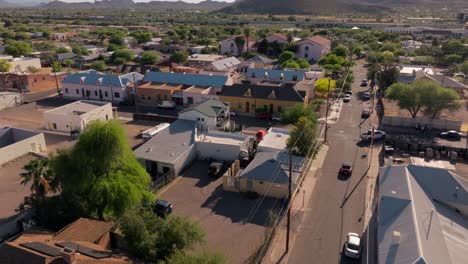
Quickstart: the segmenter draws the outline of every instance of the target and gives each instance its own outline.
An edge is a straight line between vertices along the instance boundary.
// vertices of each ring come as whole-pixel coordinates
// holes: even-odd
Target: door
[[[273,104],[270,104],[270,106],[269,110],[270,114],[273,114],[274,108]]]
[[[81,89],[82,97],[85,97],[85,93],[83,88]]]
[[[246,107],[245,105],[246,111],[248,114],[250,111],[250,103],[248,102],[246,102]]]
[[[99,98],[102,102],[103,98],[102,90],[99,90]]]

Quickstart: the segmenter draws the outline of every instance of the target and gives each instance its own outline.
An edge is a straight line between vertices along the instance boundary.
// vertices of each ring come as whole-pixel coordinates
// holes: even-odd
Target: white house
[[[303,58],[309,61],[317,61],[331,51],[331,42],[329,39],[319,36],[313,36],[313,37],[302,39],[298,44],[298,49],[296,53],[296,58],[301,59]]]
[[[77,99],[116,102],[120,102],[127,101],[131,90],[133,89],[133,84],[131,78],[128,78],[120,76],[104,74],[93,70],[82,72],[69,75],[62,82],[62,90],[64,98]]]
[[[86,128],[89,123],[96,120],[106,121],[107,120],[113,119],[113,112],[111,103],[91,101],[83,101],[78,101],[44,112],[43,117],[44,115],[45,126],[47,130],[63,132],[69,132],[77,130],[82,131]]]
[[[268,152],[283,151],[287,151],[287,140],[289,139],[290,135],[290,130],[288,129],[273,127],[271,127],[267,132],[267,133],[259,143],[257,148],[258,152]]]
[[[203,133],[196,138],[196,146],[197,158],[200,160],[214,159],[220,161],[232,161],[248,157],[250,149],[253,145],[253,137],[246,136],[241,134],[213,130],[209,130],[207,133]]]
[[[22,129],[9,127],[0,128],[0,165],[24,155],[33,152],[46,152],[46,145],[45,141],[44,134]]]
[[[219,97],[217,93],[215,88],[211,87],[196,86],[192,86],[182,91],[183,97],[183,101],[184,105],[191,104],[197,104],[210,99],[215,98],[213,99],[218,99]]]
[[[199,103],[191,105],[177,114],[179,119],[187,120],[196,121],[199,128],[203,130],[219,127],[224,127],[229,121],[228,119],[229,105],[219,100],[215,99],[210,99]]]
[[[248,47],[248,44],[245,40],[243,45],[238,45],[236,42],[236,38],[240,37],[243,38],[243,36],[233,36],[231,37],[226,39],[219,42],[220,46],[220,53],[223,54],[229,54],[233,56],[239,56],[246,51],[247,51]]]
[[[288,37],[285,35],[281,33],[276,33],[271,35],[270,35],[265,38],[268,43],[272,43],[277,42],[279,44],[287,45],[289,43],[288,41]]]

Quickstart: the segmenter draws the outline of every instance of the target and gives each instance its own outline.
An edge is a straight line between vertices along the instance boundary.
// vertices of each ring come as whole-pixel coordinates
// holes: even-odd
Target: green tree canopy
[[[289,51],[284,51],[284,52],[280,54],[279,59],[279,63],[283,64],[283,63],[287,61],[292,60],[295,58],[295,54],[293,52]]]
[[[297,61],[293,59],[291,59],[286,61],[281,64],[282,68],[287,69],[300,69],[301,67]]]
[[[317,80],[315,83],[315,91],[318,95],[322,96],[326,96],[328,92],[328,88],[330,84],[330,93],[331,93],[335,90],[336,86],[336,81],[333,80],[329,78],[324,78]]]
[[[468,75],[468,60],[465,61],[461,64],[459,66],[459,70],[466,75]]]
[[[281,114],[281,121],[286,124],[296,124],[301,117],[305,117],[309,119],[314,122],[316,118],[316,116],[313,109],[311,108],[314,106],[304,106],[304,104],[298,104],[300,103],[293,105],[293,107],[285,109]]]
[[[344,58],[349,54],[349,50],[346,46],[342,45],[339,45],[335,47],[332,51],[332,53],[340,57],[344,57]]]
[[[121,49],[114,52],[111,57],[111,60],[115,63],[119,64],[127,62],[133,60],[134,56],[133,52],[129,50],[125,49]]]
[[[317,117],[313,120],[304,116],[300,117],[294,128],[291,131],[290,136],[287,142],[287,146],[289,149],[293,148],[292,150],[295,155],[304,156],[312,156],[316,153],[313,153],[313,149],[317,140]]]
[[[9,71],[11,69],[12,65],[6,60],[0,60],[0,72],[4,73]]]
[[[310,63],[305,59],[300,59],[298,60],[297,61],[297,62],[299,65],[301,69],[309,69],[310,67]]]
[[[170,58],[170,61],[176,63],[180,63],[182,64],[186,62],[188,58],[188,53],[181,51],[177,51],[173,53]]]
[[[72,52],[76,54],[77,56],[90,55],[88,54],[92,53],[83,46],[75,46],[73,47],[72,48]]]
[[[5,53],[10,55],[14,57],[17,57],[29,55],[32,51],[32,48],[30,44],[26,42],[18,41],[9,41],[5,48]]]
[[[128,211],[121,220],[121,227],[131,253],[140,258],[146,261],[154,263],[161,260],[167,259],[177,252],[183,252],[191,248],[196,244],[204,242],[205,237],[205,233],[197,223],[191,221],[187,218],[180,217],[172,215],[165,219],[156,216],[152,211],[145,209]]]
[[[61,152],[51,161],[52,169],[62,186],[62,195],[80,201],[88,216],[96,216],[103,220],[105,215],[120,216],[127,210],[141,203],[152,198],[149,188],[151,179],[145,170],[140,164],[131,150],[126,134],[118,121],[109,121],[105,122],[95,121],[87,127],[86,131],[81,134],[77,143],[70,150]]]
[[[67,53],[71,51],[67,48],[65,47],[59,47],[56,49],[56,53],[60,54],[61,53]]]
[[[72,59],[64,59],[63,62],[66,66],[67,65],[68,68],[71,68],[75,63],[76,62]]]
[[[143,53],[142,54],[140,60],[141,63],[144,64],[153,64],[157,63],[160,59],[160,56],[157,52],[153,51],[147,51]]]
[[[139,44],[151,41],[152,37],[153,37],[152,32],[148,31],[137,31],[130,34],[132,36],[136,39]]]
[[[90,68],[95,70],[98,71],[102,71],[106,70],[107,66],[105,62],[102,60],[97,60],[99,61],[95,61],[91,63]]]
[[[52,66],[52,71],[55,72],[62,72],[63,69],[61,64],[58,62],[56,61],[52,63],[51,68]]]

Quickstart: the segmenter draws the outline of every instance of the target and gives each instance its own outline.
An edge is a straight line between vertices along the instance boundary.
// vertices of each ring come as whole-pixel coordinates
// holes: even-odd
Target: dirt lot
[[[181,177],[176,180],[173,184],[160,194],[160,198],[170,201],[173,205],[175,214],[190,217],[200,223],[207,233],[207,241],[206,248],[212,251],[222,251],[230,263],[244,263],[255,250],[263,237],[264,233],[266,229],[265,225],[268,218],[268,211],[276,206],[279,206],[281,201],[272,199],[264,199],[262,203],[260,199],[251,199],[237,193],[225,192],[222,190],[221,179],[212,179],[207,175],[208,163],[201,160],[195,164]]]
[[[26,164],[31,160],[35,158],[33,155],[27,155],[7,163],[0,166],[0,221],[5,218],[11,216],[15,214],[15,210],[19,204],[23,201],[24,197],[30,195],[30,186],[24,186],[20,184],[21,180],[19,176],[22,171],[23,173],[22,167]]]

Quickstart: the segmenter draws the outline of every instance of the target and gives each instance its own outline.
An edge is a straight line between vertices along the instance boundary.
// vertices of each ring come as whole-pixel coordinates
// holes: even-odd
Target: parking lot
[[[259,245],[267,228],[265,226],[268,219],[269,210],[279,206],[282,201],[273,199],[251,199],[242,194],[223,191],[221,179],[212,179],[207,174],[208,166],[208,162],[204,161],[199,161],[186,171],[184,175],[179,178],[160,194],[159,197],[172,203],[175,215],[187,216],[199,222],[207,233],[207,243],[205,247],[210,250],[223,252],[229,263],[244,263]]]

